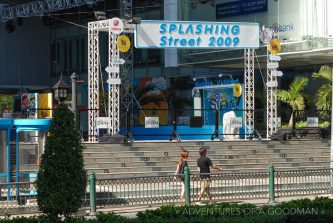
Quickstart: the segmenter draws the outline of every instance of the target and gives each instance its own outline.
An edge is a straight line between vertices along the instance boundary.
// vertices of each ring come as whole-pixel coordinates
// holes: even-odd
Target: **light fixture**
[[[140,24],[141,22],[141,18],[139,17],[132,17],[132,24]]]
[[[106,12],[102,11],[94,11],[94,15],[97,21],[98,20],[106,20]]]
[[[68,95],[69,85],[63,80],[62,73],[61,74],[59,81],[52,87],[54,91],[54,98],[60,102],[64,100]]]

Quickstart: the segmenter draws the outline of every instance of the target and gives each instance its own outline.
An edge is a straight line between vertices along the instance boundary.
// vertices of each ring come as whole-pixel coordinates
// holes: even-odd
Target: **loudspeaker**
[[[195,117],[190,117],[190,127],[202,127],[203,125],[203,118],[200,116],[193,116]]]

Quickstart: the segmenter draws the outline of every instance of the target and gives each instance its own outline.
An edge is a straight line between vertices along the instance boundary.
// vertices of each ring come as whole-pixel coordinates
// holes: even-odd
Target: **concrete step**
[[[86,168],[97,172],[98,177],[115,176],[125,177],[142,176],[146,175],[151,176],[163,176],[167,174],[174,174],[179,157],[180,152],[182,148],[190,151],[189,166],[192,171],[197,171],[196,161],[199,156],[198,151],[201,146],[208,146],[208,155],[214,163],[220,166],[230,173],[247,171],[254,172],[266,172],[270,163],[274,163],[275,169],[298,169],[321,168],[329,167],[330,147],[330,141],[314,139],[316,140],[294,140],[282,142],[276,141],[217,141],[187,142],[136,142],[132,144],[123,145],[115,144],[86,144],[87,148],[84,152],[84,159]]]
[[[225,146],[227,145],[205,146],[209,150],[227,150],[225,149],[234,150],[256,150],[261,151],[259,150],[276,149],[326,149],[330,148],[330,145],[312,144],[314,145],[308,144],[304,145],[300,144],[301,145],[249,145],[243,146],[237,145],[233,145]],[[137,147],[139,146],[131,147],[118,146],[116,147],[112,146],[106,147],[99,147],[95,148],[93,147],[86,147],[85,152],[94,152],[99,151],[112,152],[116,153],[119,152],[130,151],[134,152],[149,151],[181,151],[183,148],[192,152],[198,152],[201,146],[188,146],[172,147],[167,145],[160,147]]]
[[[163,144],[159,143],[148,143],[150,144],[135,143],[132,145],[108,144],[99,144],[95,146],[90,144],[86,144],[86,151],[91,150],[99,150],[106,149],[116,151],[122,151],[127,148],[131,151],[140,150],[143,148],[146,150],[157,150],[166,148],[169,150],[180,150],[183,148],[187,149],[191,148],[194,150],[199,150],[200,147],[205,146],[211,148],[240,148],[249,149],[272,148],[287,148],[291,146],[294,148],[304,148],[304,144],[305,146],[310,148],[315,147],[325,147],[329,148],[331,143],[324,142],[324,143],[316,141],[312,142],[307,140],[306,144],[301,143],[298,141],[294,143],[274,143],[274,141],[262,143],[258,143],[255,141],[245,143],[240,141],[236,143],[220,143],[218,144],[214,143],[199,145],[191,143],[182,144],[164,143]]]
[[[91,170],[98,174],[103,173],[109,173],[113,174],[117,173],[140,172],[146,172],[144,173],[152,172],[156,172],[155,176],[160,172],[168,172],[171,174],[175,174],[175,167],[165,166],[148,167],[150,166],[140,167],[139,172],[137,167],[128,166],[124,167],[113,167],[110,169],[107,167],[99,166],[101,167],[86,167],[87,170]],[[230,164],[219,164],[219,166],[229,172],[229,170],[242,169],[246,172],[248,168],[260,170],[267,170],[271,162],[267,161],[262,163],[252,163]],[[289,168],[301,167],[299,168],[306,167],[327,168],[329,165],[329,161],[325,162],[319,162],[314,161],[310,162],[295,162],[291,163],[279,162],[275,162],[274,165],[277,168],[291,167]],[[191,165],[190,163],[189,167],[190,171],[197,171],[196,165]]]

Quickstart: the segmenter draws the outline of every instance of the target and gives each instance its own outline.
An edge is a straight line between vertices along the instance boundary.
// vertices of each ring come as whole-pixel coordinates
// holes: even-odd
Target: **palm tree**
[[[318,90],[316,94],[316,103],[315,103],[318,110],[330,110],[331,108],[332,85],[332,67],[327,65],[324,65],[323,67],[322,65],[318,73],[313,73],[312,77],[315,78],[313,79],[319,78],[329,82],[321,86]]]
[[[301,91],[303,90],[308,83],[309,79],[306,77],[301,76],[297,76],[290,85],[288,90],[279,90],[277,96],[278,100],[288,104],[292,109],[293,113],[298,110],[303,110],[305,106],[305,101]],[[289,126],[292,126],[293,120],[293,115],[291,115],[289,123]]]

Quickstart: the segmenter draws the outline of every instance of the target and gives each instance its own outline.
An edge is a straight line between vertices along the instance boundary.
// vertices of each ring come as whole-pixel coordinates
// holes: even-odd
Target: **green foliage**
[[[296,122],[296,128],[304,128],[308,127],[307,125],[307,121],[298,121],[300,122]],[[319,127],[323,128],[328,127],[330,126],[330,122],[328,121],[319,121]],[[284,123],[283,125],[282,123],[282,128],[291,128],[291,127],[288,123]]]
[[[285,103],[289,104],[293,111],[296,110],[303,110],[305,106],[304,99],[303,94],[302,96],[302,91],[308,83],[309,79],[305,77],[299,76],[297,76],[289,87],[289,89],[287,90],[279,90],[277,95],[279,100]]]
[[[328,121],[322,121],[320,122],[319,123],[319,127],[326,128],[324,127],[329,127],[330,126],[330,122]]]
[[[330,110],[331,108],[332,87],[332,80],[333,70],[332,72],[333,67],[329,66],[326,65],[321,67],[318,73],[313,73],[312,77],[315,79],[321,79],[326,81],[329,82],[321,86],[318,90],[316,94],[316,103],[315,103],[318,110]]]
[[[97,216],[97,222],[100,223],[108,223],[112,222],[119,223],[126,223],[137,222],[136,219],[132,219],[117,215],[118,214],[112,213],[98,213]]]
[[[300,110],[304,110],[305,106],[305,100],[303,94],[302,96],[302,91],[308,83],[309,79],[305,77],[301,76],[297,76],[290,85],[288,90],[279,90],[277,94],[277,99],[283,102],[288,104],[292,109],[292,111]],[[292,119],[293,117],[292,114],[289,123],[290,127],[291,126],[293,121]]]
[[[11,95],[6,95],[0,94],[0,114],[3,114],[4,110],[6,110],[11,111],[12,109],[13,104],[14,100],[13,97],[15,96]]]
[[[0,220],[0,223],[55,223],[59,222],[72,223],[203,223],[217,223],[221,222],[236,223],[266,223],[305,222],[310,223],[314,222],[331,223],[333,218],[333,200],[326,197],[321,197],[313,200],[307,199],[302,199],[279,203],[275,205],[270,205],[258,206],[250,204],[224,203],[216,205],[209,205],[199,206],[195,205],[187,206],[173,206],[175,205],[163,206],[154,210],[148,210],[138,213],[136,218],[129,218],[117,215],[113,213],[98,213],[96,220],[86,220],[83,218],[67,218],[63,221],[59,220],[55,220],[47,216],[33,217],[26,218],[24,217],[16,218],[11,220],[7,219]]]
[[[296,128],[304,128],[308,127],[307,121],[298,121],[300,122],[296,122]]]
[[[46,138],[45,151],[41,158],[40,167],[36,184],[38,194],[37,197],[39,208],[43,213],[56,218],[60,215],[69,216],[77,211],[81,206],[82,202],[81,200],[84,195],[86,188],[87,177],[84,168],[83,157],[82,153],[83,147],[81,144],[80,135],[76,127],[73,114],[66,105],[62,104],[55,111],[52,124]]]

